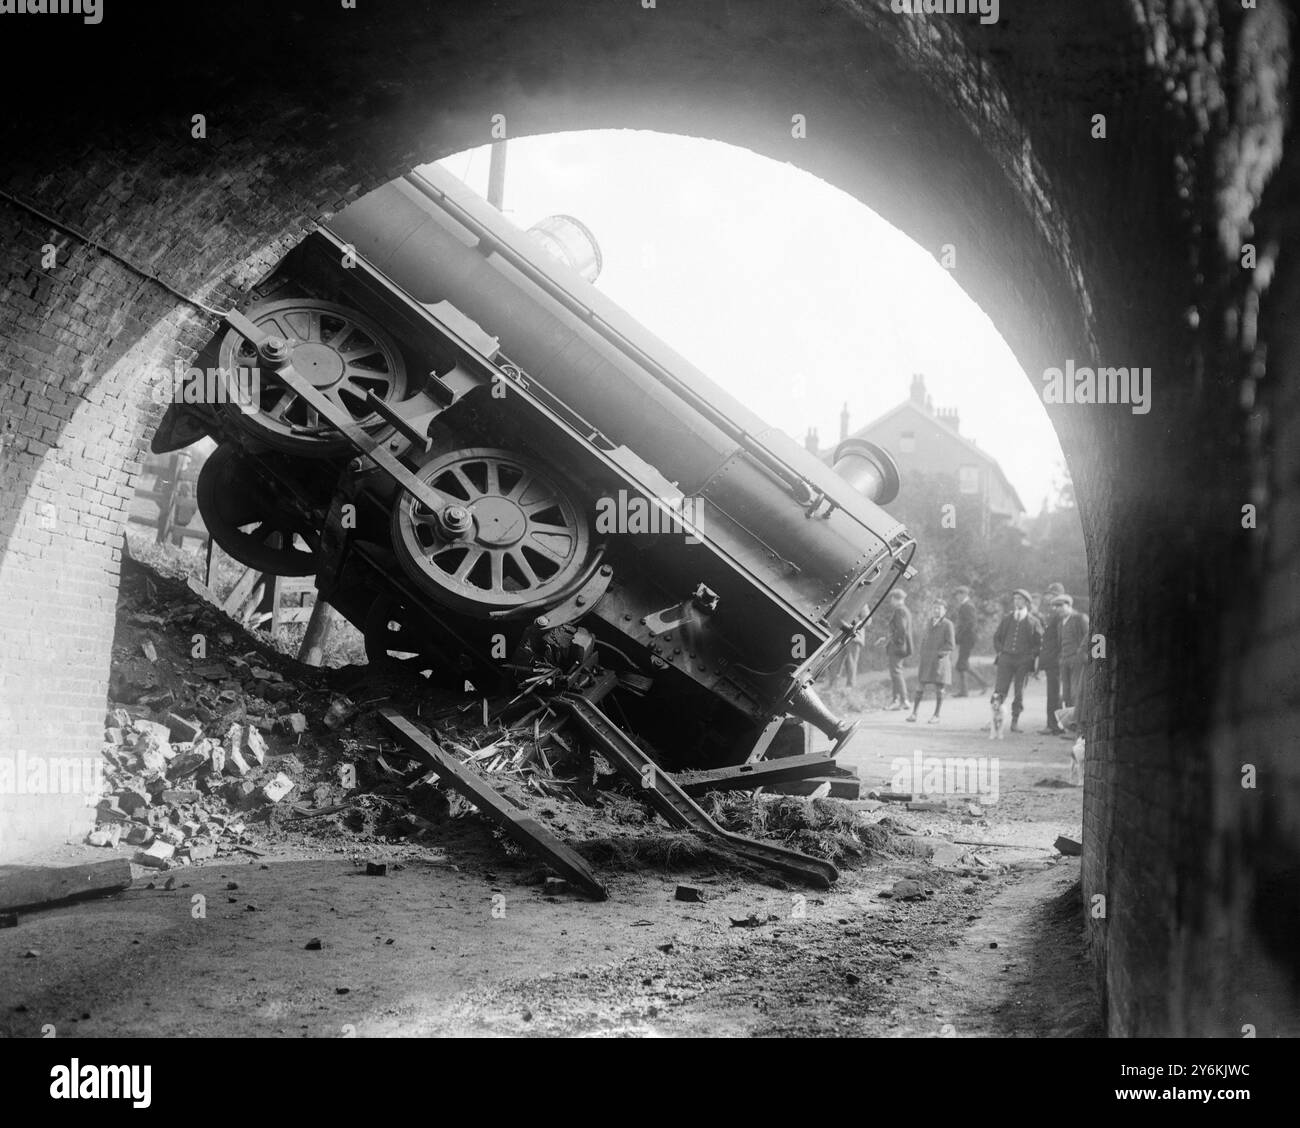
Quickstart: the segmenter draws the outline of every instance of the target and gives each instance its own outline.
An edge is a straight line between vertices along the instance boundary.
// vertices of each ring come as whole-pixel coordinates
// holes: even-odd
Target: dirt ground
[[[1067,784],[1068,742],[1031,733],[1041,726],[1042,686],[1031,682],[1028,732],[989,742],[984,698],[949,701],[942,725],[907,724],[900,714],[872,710],[840,763],[857,765],[866,788],[886,786],[918,748],[926,756],[997,757],[998,802],[950,800],[943,811],[908,810],[900,803],[859,805],[912,851],[844,870],[832,892],[815,892],[704,863],[671,870],[647,861],[600,867],[611,897],[602,904],[546,892],[534,862],[507,854],[477,816],[459,818],[432,842],[278,840],[261,856],[225,857],[145,879],[111,898],[21,915],[18,927],[0,929],[0,1034],[37,1037],[49,1026],[63,1036],[683,1036],[1075,1036],[1101,1033],[1083,938],[1077,859],[1062,857],[1051,846],[1057,835],[1080,837],[1081,789]],[[100,860],[105,852],[69,844],[60,862]],[[702,903],[675,900],[679,883],[703,889]],[[387,862],[385,876],[365,876],[366,861]]]

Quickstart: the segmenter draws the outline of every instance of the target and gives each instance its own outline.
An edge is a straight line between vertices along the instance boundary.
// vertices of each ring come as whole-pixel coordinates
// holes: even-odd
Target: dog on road
[[[999,740],[1004,739],[1004,724],[1005,720],[1004,695],[994,693],[990,698],[991,716],[989,731],[991,740]]]

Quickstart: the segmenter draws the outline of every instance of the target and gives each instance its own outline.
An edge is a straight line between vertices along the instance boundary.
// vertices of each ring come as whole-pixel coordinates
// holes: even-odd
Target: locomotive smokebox
[[[833,469],[855,489],[877,505],[886,505],[897,497],[900,486],[899,471],[893,458],[881,446],[862,439],[848,439],[838,444],[833,459]]]

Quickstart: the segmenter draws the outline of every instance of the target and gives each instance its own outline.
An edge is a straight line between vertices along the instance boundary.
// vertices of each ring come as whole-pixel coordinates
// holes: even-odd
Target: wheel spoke
[[[568,538],[572,538],[573,532],[568,526],[559,526],[535,522],[530,522],[529,527],[529,534],[540,533],[548,535],[561,536]]]
[[[485,462],[486,474],[486,494],[489,496],[496,496],[500,494],[500,487],[498,471],[498,463],[494,460],[490,459]]]
[[[525,555],[516,547],[509,552],[510,557],[524,574],[530,588],[538,586],[541,581]]]
[[[287,387],[281,389],[282,393],[278,399],[274,407],[266,411],[268,418],[277,422],[283,422],[287,411],[297,397]]]
[[[533,475],[528,472],[524,472],[522,476],[512,489],[506,495],[508,499],[513,500],[521,497],[533,480]]]
[[[491,568],[490,589],[494,592],[504,592],[504,551],[499,549],[491,551]]]
[[[391,387],[392,379],[389,372],[368,369],[359,367],[353,364],[348,364],[345,369],[345,379],[354,381],[361,380],[383,385],[385,396]]]
[[[460,566],[454,574],[453,578],[458,581],[463,582],[485,551],[477,546],[471,546]]]
[[[349,365],[362,358],[383,353],[382,347],[376,342],[366,346],[362,346],[338,353],[340,359]]]
[[[558,564],[562,564],[568,559],[568,554],[558,552],[530,532],[526,542],[530,547]]]
[[[463,471],[460,466],[454,466],[451,471],[457,480],[468,493],[471,500],[482,495],[482,491],[475,485]]]

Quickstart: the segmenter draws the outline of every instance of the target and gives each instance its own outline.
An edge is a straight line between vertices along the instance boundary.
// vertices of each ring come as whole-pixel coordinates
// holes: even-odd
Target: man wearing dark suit
[[[968,697],[966,681],[968,676],[979,684],[979,694],[987,688],[987,683],[970,668],[969,660],[977,635],[977,615],[974,604],[970,598],[970,588],[962,586],[955,589],[956,613],[955,639],[957,650],[956,670],[958,689],[954,696],[959,697]]]
[[[1089,655],[1089,620],[1086,614],[1073,610],[1071,596],[1063,594],[1054,598],[1053,605],[1061,610],[1059,647],[1063,702],[1066,707],[1076,707],[1076,725],[1078,721],[1078,708],[1083,676]]]
[[[1019,733],[1018,718],[1023,709],[1023,689],[1027,677],[1035,671],[1042,644],[1042,625],[1030,611],[1031,597],[1025,589],[1017,589],[1013,594],[1013,610],[1004,617],[995,632],[994,641],[997,674],[995,692],[1005,699],[1007,691],[1015,687],[1011,710],[1012,720],[1009,731]]]
[[[1054,605],[1054,598],[1064,593],[1063,585],[1055,582],[1048,586],[1040,607],[1040,619],[1044,625],[1043,640],[1039,666],[1046,676],[1047,690],[1047,727],[1040,731],[1040,735],[1059,735],[1062,731],[1055,716],[1061,705],[1061,682],[1059,661],[1060,653],[1060,614]]]
[[[906,593],[899,589],[894,589],[889,595],[890,611],[886,626],[887,635],[879,641],[885,644],[894,699],[886,708],[891,710],[911,708],[903,668],[904,661],[913,654],[913,644],[911,616],[905,604]]]

